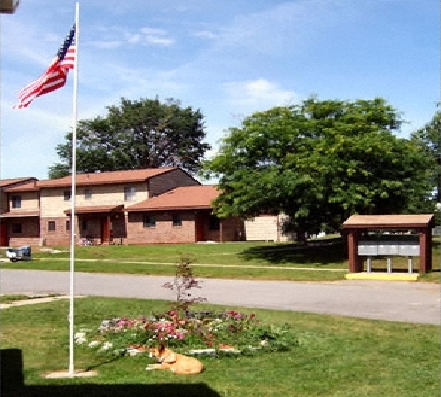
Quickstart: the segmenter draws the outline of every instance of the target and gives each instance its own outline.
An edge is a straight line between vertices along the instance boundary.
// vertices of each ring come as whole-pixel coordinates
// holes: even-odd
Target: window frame
[[[183,225],[182,217],[181,214],[173,214],[172,217],[172,226],[175,227],[182,227]]]
[[[47,229],[48,227],[48,232],[55,232],[56,230],[56,222],[54,220],[50,220],[49,222],[48,220]]]
[[[22,196],[17,194],[15,194],[11,196],[11,208],[14,209],[21,209],[22,207]]]
[[[136,197],[136,187],[134,186],[125,186],[124,189],[124,201],[127,202],[135,201]]]
[[[84,191],[84,198],[85,200],[89,200],[92,199],[92,189],[90,188],[85,188]]]
[[[147,228],[151,229],[152,228],[156,228],[156,224],[157,220],[156,221],[156,216],[152,215],[143,215],[142,221],[143,225],[143,228]]]
[[[71,201],[72,195],[72,191],[70,190],[64,190],[63,193],[64,201]]]

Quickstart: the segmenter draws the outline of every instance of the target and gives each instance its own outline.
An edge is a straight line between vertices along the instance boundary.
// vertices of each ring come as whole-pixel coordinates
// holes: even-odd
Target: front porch
[[[123,205],[115,206],[103,206],[81,207],[75,208],[75,223],[76,244],[81,245],[101,245],[122,244],[127,235],[124,218]],[[66,210],[65,214],[71,217],[71,210]]]
[[[0,246],[7,247],[26,245],[41,245],[40,224],[40,215],[39,211],[9,211],[11,212],[6,212],[0,215]]]

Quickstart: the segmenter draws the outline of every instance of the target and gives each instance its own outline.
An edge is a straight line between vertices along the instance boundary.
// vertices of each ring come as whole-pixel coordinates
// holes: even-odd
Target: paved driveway
[[[395,321],[434,324],[441,325],[441,290],[439,285],[415,282],[366,281],[350,280],[334,282],[302,282],[202,279],[202,290],[193,290],[195,295],[207,298],[209,303],[217,304],[322,313]],[[129,275],[120,275],[75,273],[75,295],[164,299],[174,299],[173,292],[161,286],[167,281],[171,281],[172,277]],[[36,293],[69,293],[69,273],[31,270],[23,270],[1,269],[0,274],[0,290],[2,294],[31,292]]]

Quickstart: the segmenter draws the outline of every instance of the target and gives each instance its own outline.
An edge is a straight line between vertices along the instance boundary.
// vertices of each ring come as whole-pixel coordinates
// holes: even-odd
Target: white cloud
[[[297,95],[292,91],[286,90],[282,88],[277,84],[262,78],[256,80],[225,83],[225,89],[232,105],[248,108],[255,108],[254,110],[262,109],[280,105],[287,105],[297,99]]]
[[[90,45],[96,48],[105,49],[111,49],[122,48],[125,44],[136,45],[155,45],[167,47],[173,45],[176,41],[170,37],[167,31],[163,29],[143,27],[134,31],[130,29],[119,26],[103,27],[105,26],[96,26],[95,28],[96,36],[103,38],[87,41],[85,45]]]
[[[150,35],[145,35],[144,38],[145,43],[150,44],[155,44],[163,46],[170,46],[174,44],[174,40],[166,38]]]
[[[193,32],[193,36],[208,39],[216,39],[218,36],[218,34],[215,34],[213,31],[209,30],[201,30],[194,33]]]
[[[152,28],[141,28],[140,31],[142,35],[140,38],[140,41],[149,44],[155,44],[164,46],[168,46],[173,45],[175,41],[168,37],[168,32],[162,29]]]

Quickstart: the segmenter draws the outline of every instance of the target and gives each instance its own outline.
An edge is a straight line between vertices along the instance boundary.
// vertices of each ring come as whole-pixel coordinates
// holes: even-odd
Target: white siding
[[[282,232],[283,224],[286,219],[286,215],[270,216],[264,215],[249,219],[245,221],[245,233],[247,241],[270,241],[279,242],[288,241],[292,239],[291,235],[286,235]]]

